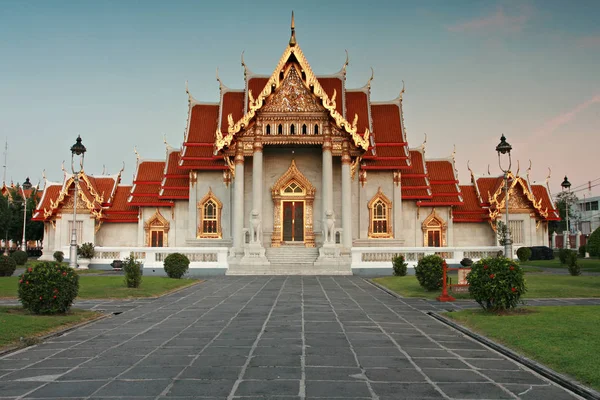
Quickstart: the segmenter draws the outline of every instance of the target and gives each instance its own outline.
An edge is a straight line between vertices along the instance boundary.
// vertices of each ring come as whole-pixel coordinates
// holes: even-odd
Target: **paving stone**
[[[301,361],[299,356],[294,356],[292,355],[288,356],[285,355],[281,356],[253,356],[248,366],[254,367],[259,366],[289,366],[293,367],[296,366],[300,366]]]
[[[468,384],[456,383],[440,383],[436,385],[450,397],[464,399],[509,399],[514,397],[511,394],[507,393],[494,384],[492,383],[472,383]]]
[[[494,360],[474,359],[470,359],[466,362],[478,369],[487,370],[514,370],[518,371],[522,369],[515,362],[508,360]]]
[[[352,353],[342,355],[340,354],[331,356],[329,355],[306,355],[306,366],[336,366],[353,367],[357,366],[357,362]]]
[[[402,356],[385,357],[383,356],[358,356],[359,362],[362,367],[367,368],[379,367],[398,368],[409,368],[413,366],[413,365],[406,357]]]
[[[107,383],[106,381],[81,381],[76,384],[69,382],[51,382],[40,388],[26,397],[31,398],[56,398],[79,397],[86,397],[92,395],[94,392]]]
[[[8,396],[15,397],[22,396],[31,391],[45,384],[46,383],[40,382],[24,382],[4,381],[0,381],[0,396]]]
[[[344,399],[365,397],[370,399],[371,395],[366,382],[327,381],[311,381],[307,380],[305,384],[306,386],[306,395],[308,398],[315,397],[325,397],[334,395],[335,397]]]
[[[437,383],[442,382],[452,383],[453,382],[487,382],[489,381],[486,377],[481,375],[474,371],[470,370],[463,370],[441,369],[429,369],[425,368],[421,371],[428,376],[432,381]]]
[[[168,392],[166,397],[179,396],[188,396],[191,398],[198,398],[198,396],[204,396],[208,397],[212,396],[218,398],[226,398],[230,393],[235,381],[231,380],[213,380],[209,381],[184,379],[186,380],[176,380]]]
[[[368,368],[365,372],[366,377],[371,381],[378,382],[425,382],[426,380],[423,374],[413,368]]]
[[[313,367],[307,366],[305,369],[306,380],[346,381],[364,381],[365,379],[361,369],[357,367],[342,367],[344,368],[336,367]]]
[[[109,383],[97,392],[94,394],[97,396],[111,396],[127,398],[134,396],[156,396],[162,393],[165,388],[171,383],[171,379],[154,379],[150,380],[117,380]]]
[[[440,368],[463,369],[469,369],[468,365],[458,359],[452,359],[450,358],[446,359],[424,358],[417,358],[413,357],[412,360],[416,365],[422,368]]]
[[[371,386],[374,392],[382,398],[407,399],[431,399],[444,398],[430,383],[371,383]]]
[[[485,371],[481,371],[481,372],[496,382],[501,383],[523,384],[538,385],[542,385],[546,382],[542,378],[530,372],[522,370],[516,371]]]
[[[302,372],[300,367],[278,367],[268,366],[266,367],[250,367],[246,369],[244,374],[243,379],[248,380],[271,380],[280,379],[287,380],[285,379],[297,380],[301,379]]]
[[[535,385],[505,384],[503,386],[523,400],[536,400],[540,399],[547,400],[573,400],[579,398],[557,386],[547,384],[540,386]]]
[[[116,377],[127,369],[126,367],[104,367],[82,366],[71,371],[61,376],[56,380],[61,381],[84,380],[106,380],[111,379]]]
[[[298,394],[300,382],[295,380],[271,380],[267,381],[261,380],[257,381],[251,380],[253,381],[242,381],[235,392],[235,396],[268,396],[275,395],[280,396],[285,395],[289,395],[293,396]]]
[[[185,368],[181,366],[136,366],[119,375],[119,379],[133,379],[131,380],[140,379],[172,379],[178,376]]]

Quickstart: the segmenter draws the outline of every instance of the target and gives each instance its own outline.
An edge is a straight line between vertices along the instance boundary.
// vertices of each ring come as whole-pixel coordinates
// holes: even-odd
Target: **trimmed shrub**
[[[579,265],[578,264],[578,256],[577,252],[569,250],[566,257],[566,261],[570,275],[575,276],[577,276],[581,274],[581,270]]]
[[[520,247],[517,251],[516,253],[519,260],[519,261],[523,262],[528,261],[531,256],[531,254],[532,252],[530,248],[526,247]]]
[[[95,251],[94,244],[90,242],[85,242],[87,243],[84,243],[80,246],[78,246],[77,251],[78,256],[82,258],[89,259],[93,258],[95,254]]]
[[[28,256],[26,252],[19,250],[15,250],[11,255],[12,259],[13,258],[17,265],[25,265],[28,259]]]
[[[558,257],[562,265],[566,265],[567,263],[567,258],[572,251],[568,249],[563,248],[558,250]]]
[[[14,259],[8,256],[2,255],[0,257],[0,277],[4,277],[4,276],[8,277],[12,276],[12,275],[16,269],[16,263]]]
[[[546,246],[532,246],[534,247],[530,247],[531,251],[531,255],[529,259],[529,260],[533,261],[534,260],[551,260],[555,258],[554,253],[552,249]]]
[[[600,256],[600,227],[596,229],[592,233],[588,239],[587,244],[587,249],[590,254],[590,256],[596,257]]]
[[[472,259],[468,258],[463,258],[460,262],[461,266],[466,267],[470,267],[473,263]]]
[[[55,261],[60,263],[64,261],[64,253],[61,251],[57,251],[53,253],[53,257]]]
[[[407,267],[408,263],[405,262],[405,259],[403,255],[397,255],[392,259],[394,275],[397,276],[406,276],[407,274]]]
[[[75,271],[67,266],[52,262],[41,262],[32,267],[28,268],[19,278],[18,295],[23,307],[33,313],[38,314],[49,314],[64,313],[68,311],[77,295],[79,287],[79,277]]]
[[[518,264],[507,258],[503,257],[488,257],[480,260],[473,265],[470,272],[467,276],[467,280],[469,284],[469,292],[474,299],[478,302],[483,309],[490,311],[495,311],[511,309],[517,306],[520,301],[521,295],[527,291],[526,287],[523,270]]]
[[[586,255],[586,245],[581,245],[578,250],[579,254],[580,257],[584,258]]]
[[[137,261],[131,252],[129,257],[123,261],[122,266],[123,270],[125,274],[125,285],[129,288],[137,288],[141,285],[142,279],[142,273],[141,262]]]
[[[437,255],[428,255],[419,260],[417,265],[415,268],[415,274],[421,286],[430,291],[436,290],[442,287],[443,271],[442,266],[444,259]]]
[[[188,271],[190,262],[188,258],[184,254],[178,253],[173,253],[164,258],[164,269],[166,273],[169,278],[179,279]]]

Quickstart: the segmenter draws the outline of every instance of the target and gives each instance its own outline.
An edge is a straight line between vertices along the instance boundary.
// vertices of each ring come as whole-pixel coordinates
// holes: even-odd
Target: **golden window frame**
[[[392,219],[391,217],[392,213],[392,203],[386,195],[382,191],[380,186],[377,192],[374,197],[370,200],[368,204],[369,214],[369,223],[368,238],[393,238]],[[385,218],[383,219],[376,219],[375,213],[376,209],[377,202],[381,202],[385,208]],[[374,225],[376,221],[382,221],[385,220],[386,222],[386,232],[375,232]]]
[[[435,207],[430,214],[426,217],[422,224],[423,238],[423,246],[428,248],[428,231],[440,231],[440,239],[441,247],[447,247],[447,224],[436,211]]]
[[[146,234],[146,238],[145,242],[147,247],[151,247],[152,233],[154,231],[159,231],[163,232],[163,247],[168,247],[168,233],[170,229],[170,224],[164,216],[160,212],[158,208],[157,208],[155,213],[144,223],[144,229]]]
[[[198,213],[200,217],[199,222],[197,228],[197,238],[222,239],[222,226],[221,221],[222,209],[223,205],[221,201],[215,196],[210,187],[209,186],[209,191],[197,204]],[[205,220],[208,220],[205,215],[205,205],[212,201],[216,206],[216,228],[216,232],[206,233],[203,229]],[[210,220],[214,221],[215,219],[211,218]]]

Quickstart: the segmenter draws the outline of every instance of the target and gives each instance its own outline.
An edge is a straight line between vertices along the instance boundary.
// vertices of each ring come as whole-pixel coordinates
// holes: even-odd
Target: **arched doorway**
[[[272,197],[274,204],[274,223],[271,247],[278,247],[283,244],[302,243],[307,247],[315,247],[315,240],[313,228],[313,208],[315,193],[315,188],[310,182],[297,168],[294,159],[287,171],[281,176],[272,188]]]

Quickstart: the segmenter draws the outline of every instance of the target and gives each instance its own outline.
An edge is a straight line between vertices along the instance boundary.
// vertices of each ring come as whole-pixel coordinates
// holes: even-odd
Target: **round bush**
[[[566,258],[566,261],[570,275],[575,276],[577,276],[581,274],[581,270],[579,265],[578,264],[578,257],[576,252],[574,251],[569,251]]]
[[[4,255],[0,256],[0,277],[6,276],[7,277],[12,276],[16,268],[16,263],[14,259],[8,256]]]
[[[24,308],[35,314],[49,314],[64,313],[68,311],[78,293],[79,283],[79,277],[74,270],[66,266],[51,262],[41,262],[34,266],[29,268],[19,277],[18,292],[19,299]]]
[[[592,233],[588,239],[587,244],[587,249],[590,254],[590,256],[596,257],[600,256],[600,227],[593,231]]]
[[[394,275],[397,276],[406,276],[407,274],[407,264],[403,255],[397,255],[392,259]]]
[[[442,287],[442,280],[443,276],[442,265],[444,260],[439,255],[430,255],[424,257],[420,260],[415,268],[415,274],[421,286],[430,291],[436,290]]]
[[[190,261],[186,256],[180,253],[173,253],[164,258],[164,269],[170,279],[171,278],[180,279],[188,270]]]
[[[28,259],[28,256],[26,252],[19,250],[15,250],[11,255],[11,256],[15,261],[17,265],[25,265]]]
[[[516,253],[519,260],[519,261],[523,262],[528,261],[531,256],[531,249],[527,247],[520,247],[517,251]]]
[[[54,260],[60,263],[64,261],[64,253],[61,251],[57,251],[53,253],[53,256]]]
[[[488,257],[480,260],[473,265],[471,271],[467,276],[467,280],[469,284],[469,293],[485,310],[492,311],[511,309],[517,306],[520,300],[521,295],[526,292],[526,288],[523,270],[518,264],[507,258],[503,257]]]

